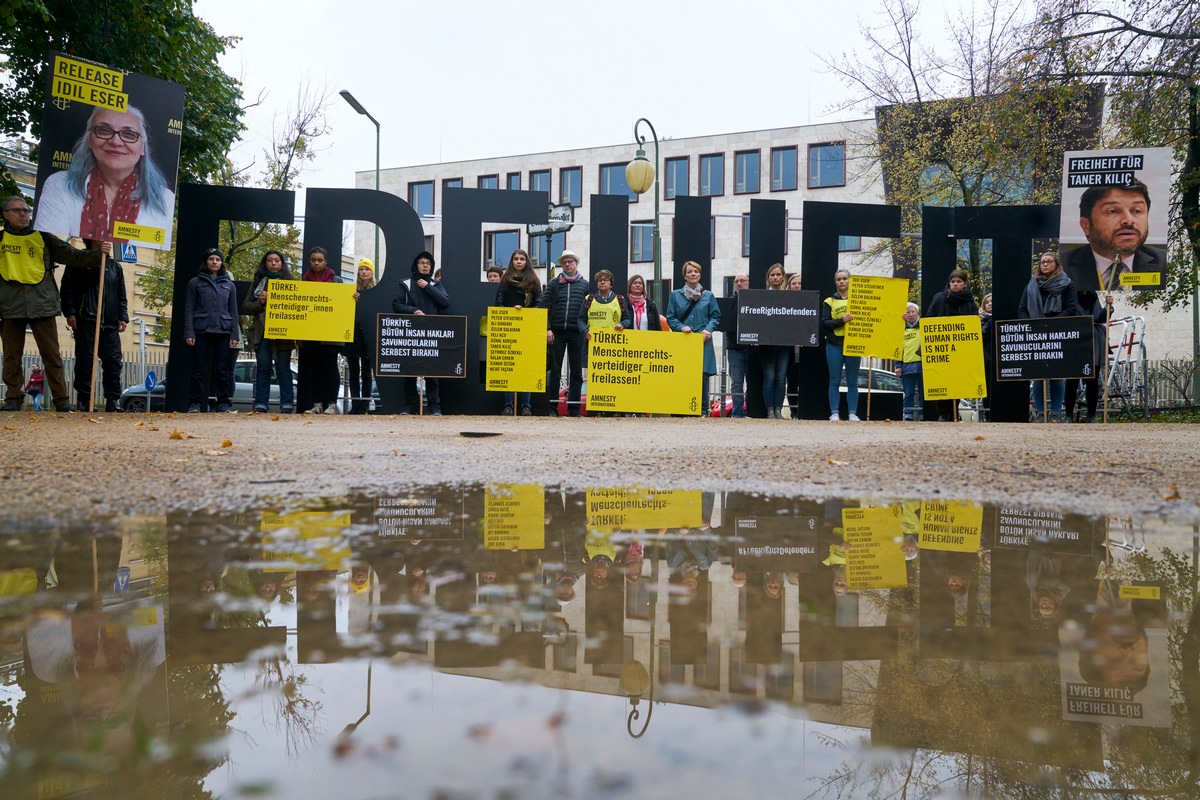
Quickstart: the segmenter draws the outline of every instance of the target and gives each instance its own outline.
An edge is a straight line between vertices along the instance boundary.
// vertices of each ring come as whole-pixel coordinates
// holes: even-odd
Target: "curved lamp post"
[[[649,673],[644,665],[635,660],[623,665],[619,679],[619,684],[622,691],[628,696],[631,707],[627,720],[627,731],[632,738],[640,738],[648,728],[653,710],[653,686]],[[641,728],[636,734],[633,730],[633,724],[640,718],[641,714],[638,704],[641,698],[649,688],[651,692],[646,719]]]
[[[625,173],[627,184],[633,192],[639,195],[643,194],[653,186],[654,193],[653,250],[654,268],[655,301],[662,314],[663,310],[661,241],[660,234],[660,193],[656,173],[659,162],[659,141],[653,125],[645,118],[639,118],[635,123],[634,133],[636,142],[639,146],[634,159],[626,166]],[[653,165],[647,160],[644,148],[645,136],[639,136],[638,129],[643,122],[647,125],[653,138],[655,157]]]
[[[376,126],[375,191],[380,190],[380,124],[348,90],[341,90],[339,94],[356,112],[367,117]],[[380,270],[379,253],[379,226],[375,225],[374,260],[376,270]]]

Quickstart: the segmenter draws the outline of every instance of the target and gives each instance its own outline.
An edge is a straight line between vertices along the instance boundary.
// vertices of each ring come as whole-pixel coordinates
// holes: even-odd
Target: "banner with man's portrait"
[[[1080,291],[1162,290],[1165,286],[1172,152],[1170,148],[1140,148],[1134,149],[1066,152],[1064,158],[1060,229],[1060,256],[1064,269]]]
[[[57,235],[136,244],[156,249],[170,248],[181,142],[185,91],[177,84],[54,52],[50,53],[36,190],[34,228]]]

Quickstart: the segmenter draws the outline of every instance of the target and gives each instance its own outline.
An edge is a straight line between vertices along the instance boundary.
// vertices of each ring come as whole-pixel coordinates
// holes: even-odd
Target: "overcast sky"
[[[328,114],[332,132],[316,144],[321,153],[300,180],[305,187],[353,188],[355,172],[374,169],[375,127],[336,95],[348,89],[382,125],[381,164],[382,168],[628,143],[633,157],[633,122],[647,116],[661,140],[868,117],[871,110],[831,111],[847,97],[847,89],[825,69],[818,55],[860,49],[859,19],[879,19],[880,0],[848,0],[818,5],[771,0],[569,3],[538,0],[409,2],[402,0],[295,0],[286,4],[264,0],[196,0],[194,11],[220,34],[242,37],[221,62],[226,71],[242,80],[248,102],[265,92],[263,102],[245,115],[248,129],[233,155],[239,164],[262,163],[274,120],[282,125],[303,81],[326,88],[331,97]],[[944,31],[945,8],[969,0],[926,0],[922,5],[923,26]],[[301,192],[296,213],[304,213]]]

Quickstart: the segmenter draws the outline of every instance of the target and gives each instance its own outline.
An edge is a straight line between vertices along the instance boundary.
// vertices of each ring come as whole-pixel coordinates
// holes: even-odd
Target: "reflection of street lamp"
[[[654,163],[650,164],[646,157],[644,148],[640,146],[636,152],[635,159],[626,166],[625,174],[627,183],[631,190],[638,195],[644,194],[653,185],[654,189],[653,255],[654,261],[655,301],[660,310],[664,308],[664,300],[662,290],[662,268],[659,207],[660,199],[659,184],[655,177],[659,162],[659,145],[656,132],[652,124],[646,118],[639,118],[635,123],[635,140],[639,145],[645,145],[645,137],[638,134],[639,125],[644,122],[650,129],[654,144],[655,156]]]
[[[356,112],[367,117],[375,126],[377,130],[376,141],[375,186],[377,192],[380,187],[380,124],[357,100],[348,90],[342,90],[338,93]],[[375,238],[374,261],[376,270],[380,269],[379,254],[379,226],[375,225]]]
[[[343,741],[347,739],[371,713],[370,705],[371,697],[371,682],[373,662],[368,661],[367,682],[366,708],[362,716],[357,720],[346,725],[339,737]]]
[[[640,738],[645,732],[648,727],[653,711],[653,695],[649,699],[649,708],[646,716],[646,720],[639,732],[634,733],[632,729],[633,723],[640,718],[639,701],[648,689],[652,690],[653,686],[650,676],[645,666],[635,660],[624,665],[619,678],[619,684],[622,692],[626,694],[629,698],[631,709],[627,718],[627,732],[634,738]],[[651,655],[653,661],[653,642],[651,642]]]

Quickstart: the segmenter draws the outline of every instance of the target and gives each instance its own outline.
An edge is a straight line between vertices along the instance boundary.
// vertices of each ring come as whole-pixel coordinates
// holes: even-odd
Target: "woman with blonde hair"
[[[1041,255],[1019,303],[1018,319],[1047,318],[1061,316],[1078,316],[1082,314],[1076,289],[1064,271],[1056,251],[1047,251]],[[1061,422],[1066,385],[1065,379],[1053,379],[1048,381],[1041,380],[1033,381],[1033,394],[1035,421]],[[1045,394],[1049,394],[1051,408],[1048,418],[1045,411]]]

